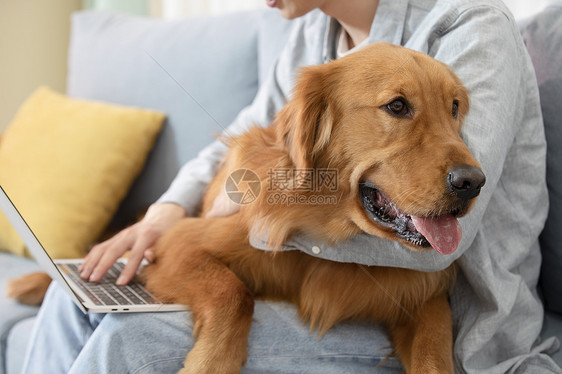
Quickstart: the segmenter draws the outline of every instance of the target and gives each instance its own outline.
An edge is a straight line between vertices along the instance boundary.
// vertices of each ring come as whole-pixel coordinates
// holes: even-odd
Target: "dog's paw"
[[[225,371],[216,369],[214,368],[203,368],[191,366],[187,367],[183,367],[178,373],[179,374],[214,374],[218,373],[225,374],[240,374],[242,370],[238,369],[233,369]]]
[[[23,304],[37,306],[41,304],[51,280],[47,273],[37,272],[21,276],[21,277],[9,280],[7,288],[6,296],[10,298],[14,299]]]
[[[243,366],[246,360],[246,349],[245,345],[240,349],[233,349],[232,345],[222,347],[215,345],[210,346],[198,341],[193,348],[188,354],[184,362],[184,366],[179,373],[184,374],[213,374],[217,373],[226,374],[240,374]]]

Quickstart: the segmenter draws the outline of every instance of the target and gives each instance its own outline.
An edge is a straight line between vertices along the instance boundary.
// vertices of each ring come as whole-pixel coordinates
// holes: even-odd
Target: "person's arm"
[[[108,240],[93,247],[86,257],[81,267],[81,278],[95,282],[99,281],[116,260],[130,250],[127,263],[118,280],[117,284],[127,284],[134,276],[144,257],[151,262],[153,256],[152,247],[163,233],[175,223],[186,216],[196,216],[207,186],[215,174],[217,166],[226,154],[227,148],[223,143],[217,140],[202,150],[197,157],[184,165],[168,189],[157,202],[151,205],[144,218],[136,224],[127,228]],[[278,103],[281,94],[270,84],[262,86],[252,105],[245,108],[223,134],[227,136],[234,136],[243,132],[252,124],[263,125],[270,122],[270,113],[275,113],[274,105]]]
[[[528,72],[528,66],[521,66],[524,54],[523,45],[519,41],[515,25],[501,11],[488,7],[472,7],[457,16],[431,45],[428,54],[449,65],[461,79],[470,92],[471,107],[463,126],[462,135],[475,157],[482,165],[487,181],[471,214],[459,220],[464,234],[457,251],[447,257],[432,250],[413,251],[395,242],[364,234],[359,235],[334,247],[324,245],[303,234],[296,235],[287,244],[286,249],[299,249],[315,256],[337,261],[361,263],[367,265],[401,267],[427,271],[441,270],[449,266],[471,246],[489,202],[498,185],[505,159],[512,145],[515,134],[521,125],[526,93],[521,91],[522,82]],[[266,249],[266,239],[253,236],[250,240],[255,247]],[[540,128],[540,118],[530,125]]]
[[[260,88],[252,104],[241,111],[233,123],[221,134],[227,138],[239,136],[253,126],[269,126],[277,113],[287,102],[296,72],[293,65],[295,51],[293,49],[294,44],[302,45],[304,19],[293,21],[292,30],[285,47],[281,52]],[[198,212],[207,186],[215,175],[217,167],[225,156],[228,149],[220,140],[216,140],[200,152],[196,158],[188,162],[182,167],[167,191],[158,199],[157,203],[174,203],[184,207],[188,216],[195,216]]]
[[[154,256],[152,247],[163,233],[180,219],[197,214],[207,186],[215,174],[217,167],[227,153],[227,147],[218,139],[202,150],[197,157],[184,165],[166,192],[151,206],[143,219],[136,224],[122,231],[108,240],[93,247],[86,257],[81,267],[81,278],[95,282],[99,281],[116,260],[130,250],[127,264],[118,280],[118,284],[126,284],[133,278],[144,257],[151,262]],[[290,60],[291,49],[289,45],[284,49],[265,82],[261,86],[252,104],[241,111],[233,123],[223,132],[224,136],[233,137],[241,134],[251,126],[268,126],[278,111],[285,105],[292,82],[279,82],[278,77],[286,77],[289,66],[282,61]],[[220,207],[219,212],[213,211],[213,215],[229,215],[228,207]],[[298,34],[298,21],[292,35]]]
[[[228,148],[221,140],[216,140],[201,151],[196,158],[186,163],[182,167],[166,192],[155,203],[172,203],[177,204],[185,209],[187,216],[194,216],[198,213],[206,188],[216,173],[216,169],[225,156]],[[272,121],[275,114],[285,103],[285,95],[274,81],[275,76],[272,74],[260,89],[252,104],[241,111],[232,125],[221,134],[229,139],[245,132],[250,126],[256,125],[265,127]]]

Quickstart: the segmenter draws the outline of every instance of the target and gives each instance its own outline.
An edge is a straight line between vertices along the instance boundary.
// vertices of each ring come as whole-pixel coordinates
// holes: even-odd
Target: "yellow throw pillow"
[[[21,107],[13,121],[2,137],[0,145],[0,183],[51,256],[55,258],[70,258],[83,256],[88,248],[101,234],[111,219],[135,178],[139,174],[161,128],[165,118],[163,114],[154,111],[72,99],[46,88],[39,88]],[[0,211],[0,250],[6,250],[21,255],[29,255],[23,243],[4,215]]]

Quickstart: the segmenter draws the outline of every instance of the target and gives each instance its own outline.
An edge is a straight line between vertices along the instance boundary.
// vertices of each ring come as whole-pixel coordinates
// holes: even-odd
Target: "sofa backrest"
[[[171,22],[97,11],[77,12],[72,19],[72,36],[69,56],[68,94],[74,97],[98,100],[161,110],[168,115],[167,123],[146,165],[117,214],[117,221],[126,221],[146,207],[163,193],[183,163],[192,158],[233,120],[239,111],[251,102],[287,38],[291,23],[282,19],[277,11],[267,10],[231,14],[222,16],[193,18]],[[535,67],[540,90],[548,147],[548,167],[547,174],[551,205],[548,221],[541,237],[543,260],[541,284],[548,308],[562,313],[562,246],[557,233],[562,227],[562,116],[558,115],[562,102],[562,4],[551,6],[535,17],[525,21],[522,32]]]
[[[560,234],[562,230],[562,117],[560,113],[562,106],[562,3],[548,7],[538,15],[529,20],[525,21],[522,33],[529,53],[534,65],[539,86],[542,111],[548,148],[547,159],[547,182],[549,191],[550,207],[548,218],[540,239],[543,258],[540,283],[546,306],[551,310],[562,313],[562,242]]]
[[[82,11],[72,15],[72,28],[69,52],[67,94],[72,97],[109,102],[159,110],[167,114],[167,121],[144,170],[135,183],[116,216],[122,224],[137,215],[165,191],[181,166],[193,157],[229,125],[241,109],[250,104],[257,91],[260,77],[266,74],[283,44],[290,24],[282,19],[276,10],[237,13],[220,16],[191,18],[177,21],[165,21],[101,11]],[[258,54],[258,44],[263,52]]]

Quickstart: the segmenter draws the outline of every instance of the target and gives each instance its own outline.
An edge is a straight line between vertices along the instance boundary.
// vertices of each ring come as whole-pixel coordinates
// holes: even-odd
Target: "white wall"
[[[60,92],[65,92],[66,87],[67,52],[69,39],[70,21],[70,13],[82,7],[82,0],[47,1],[43,0],[0,0],[0,134],[4,131],[11,121],[21,103],[40,85],[47,85]]]
[[[160,8],[161,14],[154,14],[166,19],[173,19],[196,15],[221,14],[236,11],[255,9],[265,7],[265,0],[150,0],[153,2],[160,2]]]
[[[520,19],[528,17],[539,12],[543,9],[548,5],[552,3],[557,2],[556,0],[504,0],[504,2],[510,9],[513,13],[515,15],[516,19]]]

